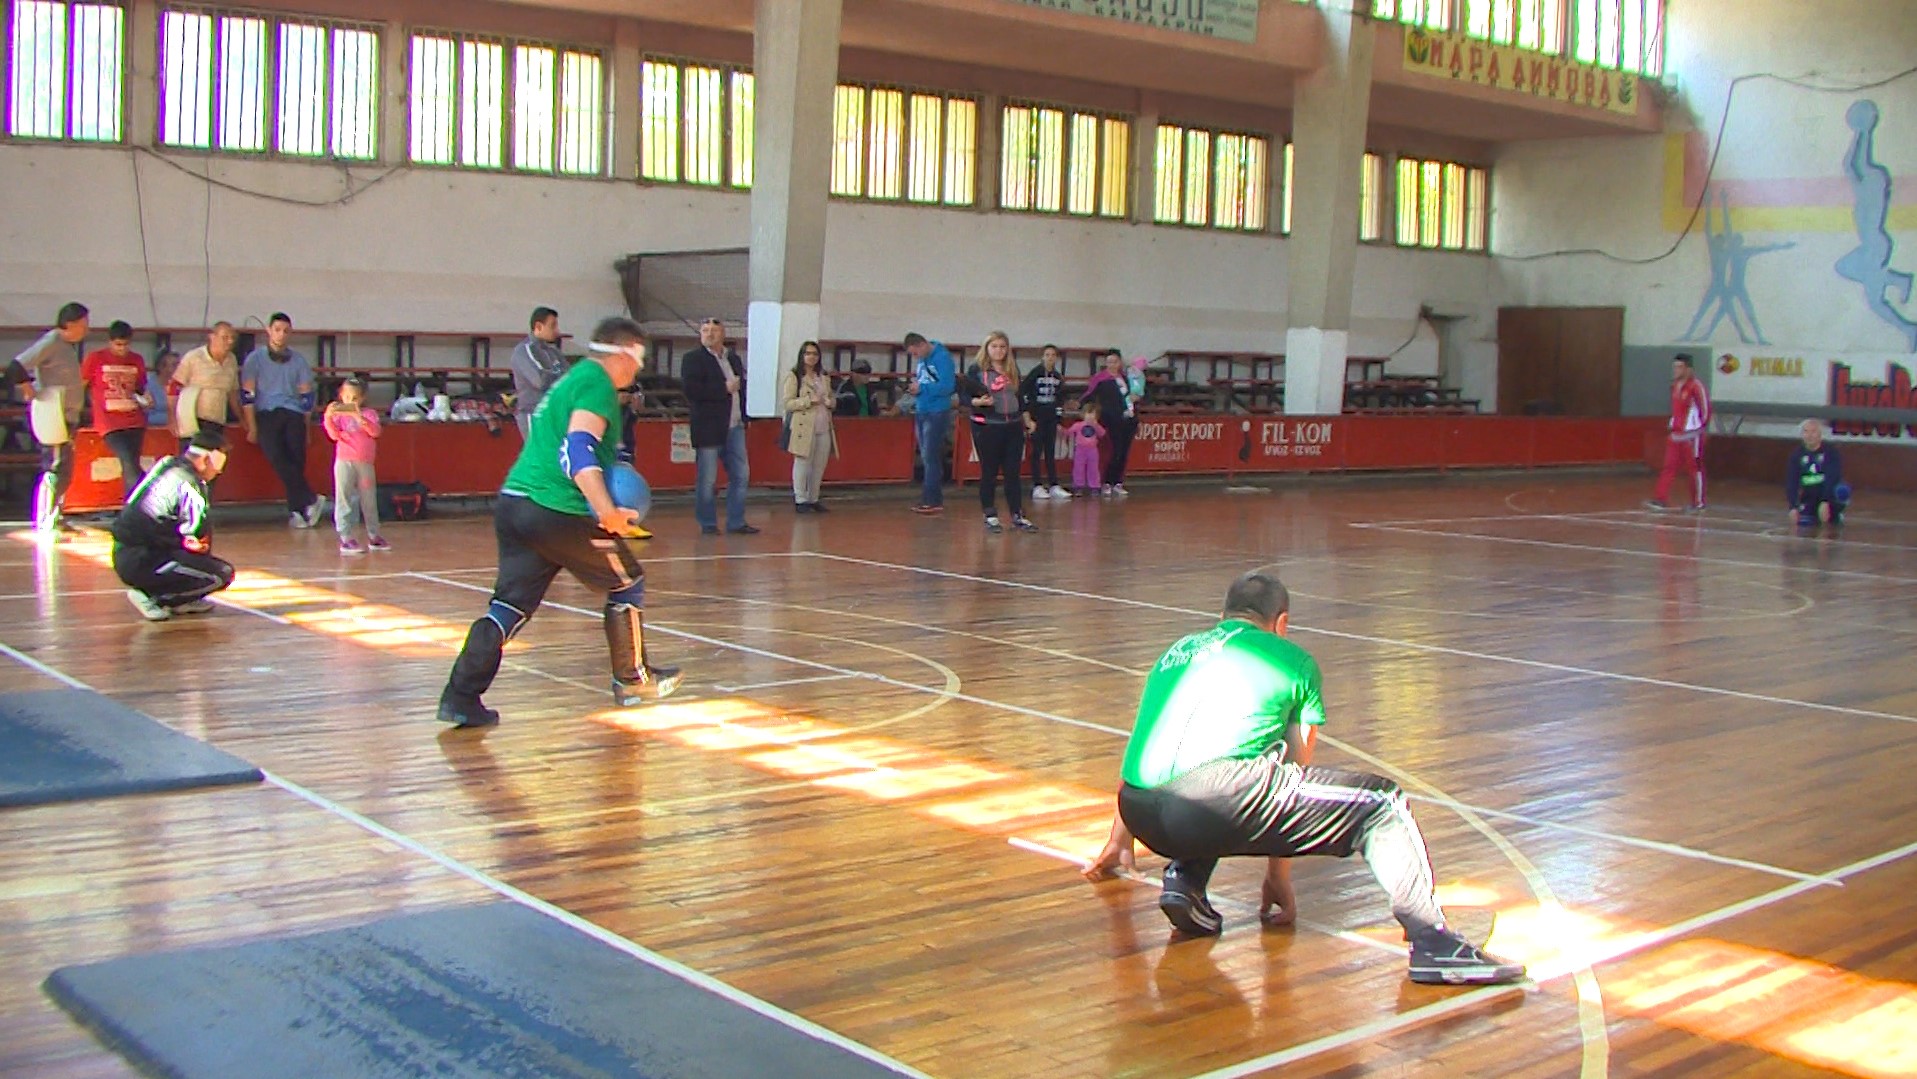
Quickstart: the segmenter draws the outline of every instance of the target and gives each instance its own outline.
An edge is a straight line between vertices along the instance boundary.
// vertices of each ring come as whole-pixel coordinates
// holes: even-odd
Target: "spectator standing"
[[[793,457],[792,483],[796,513],[826,513],[820,499],[822,479],[830,457],[836,453],[833,419],[834,398],[829,380],[821,368],[822,354],[818,342],[808,341],[802,344],[792,370],[782,376],[779,396],[787,418],[787,450]]]
[[[529,335],[514,348],[510,360],[514,386],[514,416],[524,440],[530,429],[531,417],[539,401],[565,371],[564,357],[559,345],[560,339],[558,313],[550,307],[535,307],[531,315]]]
[[[898,410],[887,387],[874,380],[870,363],[859,359],[853,364],[849,378],[840,383],[836,396],[835,415],[849,417],[868,417],[896,414]]]
[[[973,367],[968,371],[963,385],[970,405],[973,440],[981,466],[980,497],[986,530],[995,533],[1004,531],[996,510],[996,488],[1002,476],[1007,506],[1014,526],[1020,531],[1035,532],[1038,528],[1022,514],[1020,468],[1023,446],[1032,423],[1022,410],[1018,368],[1006,333],[994,330],[978,352]]]
[[[186,352],[175,369],[170,384],[176,404],[173,430],[181,438],[181,453],[186,449],[195,431],[206,430],[223,435],[226,427],[242,414],[240,361],[233,351],[238,335],[230,322],[220,321],[209,332],[207,345]]]
[[[922,514],[943,513],[943,480],[947,438],[951,425],[951,413],[956,385],[956,368],[954,359],[943,343],[931,341],[914,331],[904,338],[905,351],[914,361],[913,385],[915,429],[923,470],[921,499],[913,511]]]
[[[157,426],[170,430],[174,427],[173,402],[170,386],[174,374],[180,362],[180,355],[174,350],[166,349],[159,352],[154,360],[151,374],[148,380],[150,402],[146,418],[148,426]]]
[[[241,398],[248,440],[258,444],[284,488],[291,526],[311,529],[326,509],[326,498],[316,493],[305,476],[311,411],[315,401],[315,377],[309,360],[290,346],[292,324],[289,315],[275,312],[268,320],[265,344],[255,348],[247,357],[241,369]]]
[[[90,325],[89,310],[76,302],[62,306],[56,316],[56,325],[16,357],[8,378],[16,384],[28,384],[31,396],[30,419],[35,440],[40,444],[41,474],[34,491],[33,520],[35,531],[44,537],[74,530],[62,518],[64,499],[72,481],[74,465],[72,434],[80,419],[81,391],[81,355]]]
[[[1105,460],[1101,493],[1123,497],[1128,494],[1123,485],[1128,454],[1135,429],[1135,422],[1132,418],[1122,354],[1115,348],[1107,351],[1103,370],[1094,375],[1081,399],[1093,401],[1098,405],[1100,421],[1107,431],[1111,445],[1111,452]]]
[[[147,373],[143,359],[131,350],[132,326],[121,320],[110,325],[108,346],[90,353],[82,364],[81,375],[88,388],[93,426],[120,463],[124,500],[145,476],[140,457],[147,424],[147,410],[154,402],[147,392]]]
[[[387,551],[392,547],[381,537],[377,503],[376,454],[381,429],[378,411],[364,406],[364,385],[356,378],[348,378],[340,387],[338,399],[328,406],[321,421],[326,434],[335,443],[334,478],[335,523],[342,555],[359,555],[366,550]],[[363,519],[367,540],[362,547],[354,532]]]
[[[1063,377],[1059,367],[1060,353],[1056,345],[1048,344],[1043,347],[1040,366],[1022,380],[1021,391],[1023,404],[1032,421],[1030,444],[1032,495],[1035,500],[1071,498],[1070,492],[1058,483],[1057,446],[1063,385]]]
[[[1100,486],[1101,464],[1100,443],[1107,433],[1098,421],[1099,409],[1095,402],[1085,406],[1078,421],[1067,431],[1071,440],[1074,488],[1086,495],[1096,494]]]
[[[690,412],[690,434],[695,453],[696,478],[695,513],[703,535],[717,535],[716,483],[718,469],[722,463],[727,475],[727,531],[739,534],[755,534],[760,530],[745,521],[745,505],[749,478],[745,431],[744,385],[745,369],[743,360],[727,346],[724,322],[716,317],[706,319],[700,328],[701,345],[687,352],[682,362],[681,377]]]

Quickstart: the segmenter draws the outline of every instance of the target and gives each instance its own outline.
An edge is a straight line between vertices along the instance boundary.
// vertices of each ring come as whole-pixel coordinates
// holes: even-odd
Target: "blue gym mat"
[[[0,808],[261,781],[262,773],[247,762],[167,727],[96,692],[72,689],[0,694]]]
[[[413,1077],[560,1079],[615,1076],[645,1079],[853,1079],[918,1074],[875,1054],[868,1057],[826,1041],[639,959],[525,906],[503,902],[394,917],[355,928],[232,946],[135,956],[57,970],[44,983],[48,993],[105,1043],[151,1074],[190,1079],[283,1079]]]

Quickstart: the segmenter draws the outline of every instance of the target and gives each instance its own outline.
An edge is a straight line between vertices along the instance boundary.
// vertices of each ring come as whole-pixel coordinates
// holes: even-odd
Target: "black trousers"
[[[1111,420],[1108,428],[1112,451],[1104,465],[1103,483],[1108,486],[1123,484],[1130,449],[1137,430],[1137,419],[1120,416]]]
[[[117,576],[128,587],[144,593],[161,605],[169,608],[202,599],[231,585],[234,578],[234,566],[209,554],[199,554],[181,549],[130,546],[116,543],[113,552],[113,565]]]
[[[1014,517],[1022,513],[1022,497],[1020,469],[1025,433],[1021,424],[973,423],[972,432],[981,468],[980,495],[982,507],[988,515],[994,513],[998,483],[1003,478],[1009,511]]]
[[[1030,473],[1033,486],[1059,486],[1057,463],[1057,443],[1058,419],[1054,416],[1049,418],[1037,417],[1035,430],[1030,434]]]
[[[256,417],[259,445],[286,492],[286,506],[290,513],[304,513],[317,499],[305,476],[309,424],[306,415],[295,410],[275,409],[257,412]]]
[[[1411,938],[1444,926],[1444,915],[1436,900],[1434,880],[1422,836],[1398,785],[1378,775],[1285,763],[1275,754],[1247,760],[1219,760],[1203,766],[1164,786],[1150,789],[1121,785],[1117,808],[1128,829],[1152,851],[1171,859],[1178,874],[1203,889],[1220,858],[1238,856],[1362,856],[1391,901],[1393,912]]]
[[[523,497],[502,494],[493,510],[499,565],[488,613],[473,624],[449,679],[448,691],[473,699],[486,692],[498,672],[505,642],[536,612],[556,576],[564,569],[588,589],[608,595],[607,634],[616,656],[631,652],[624,639],[614,640],[615,634],[631,632],[622,623],[617,625],[610,609],[614,593],[632,595],[645,576],[631,541],[603,532],[592,518],[553,511]],[[615,671],[615,676],[631,681],[630,672]]]
[[[141,455],[145,432],[145,426],[104,432],[101,439],[120,462],[124,489],[123,497],[130,495],[144,477],[145,471],[141,463]]]

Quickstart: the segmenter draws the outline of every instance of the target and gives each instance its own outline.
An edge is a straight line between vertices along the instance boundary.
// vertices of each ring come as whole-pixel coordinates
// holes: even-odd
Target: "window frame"
[[[64,23],[60,69],[60,135],[19,134],[14,131],[15,91],[18,66],[14,49],[17,33],[19,0],[4,0],[4,9],[0,11],[0,141],[45,145],[127,145],[130,114],[129,78],[131,74],[132,6],[129,0],[51,0],[63,9]],[[78,6],[116,9],[119,13],[118,63],[112,68],[117,93],[112,108],[115,132],[112,138],[83,138],[75,135],[76,98],[75,31]]]
[[[518,175],[565,179],[605,179],[610,177],[612,97],[609,79],[613,64],[611,48],[576,44],[560,39],[445,29],[433,26],[408,26],[402,73],[407,96],[404,160],[408,166],[503,175]],[[417,156],[418,97],[414,92],[417,43],[423,39],[451,41],[448,125],[451,140],[449,160],[428,160]],[[466,45],[496,46],[500,50],[498,164],[465,161],[466,133],[465,111],[471,106],[466,89]],[[522,165],[516,159],[519,142],[519,101],[520,53],[521,49],[548,50],[552,58],[550,167]],[[568,55],[584,55],[597,60],[597,115],[591,125],[594,165],[590,171],[565,169],[565,66]]]
[[[635,78],[636,95],[632,100],[638,116],[637,162],[633,162],[637,183],[682,186],[714,191],[749,192],[756,177],[756,151],[750,125],[756,108],[756,80],[751,65],[702,60],[664,53],[643,53]],[[692,158],[689,128],[686,119],[688,72],[695,70],[716,72],[719,83],[719,140],[714,156],[722,175],[715,181],[687,179],[687,162]],[[652,140],[648,124],[646,71],[649,65],[669,65],[675,73],[675,88],[672,106],[672,177],[648,175],[648,158]],[[752,109],[741,108],[740,86],[751,86]],[[737,130],[742,119],[747,124],[743,138]],[[742,156],[739,151],[742,145],[748,151]]]
[[[962,210],[977,209],[980,201],[979,156],[979,118],[987,105],[983,95],[886,81],[840,80],[835,82],[832,126],[834,175],[840,160],[839,101],[848,90],[861,94],[857,174],[861,190],[854,192],[837,190],[836,175],[828,177],[828,197],[848,201]],[[877,147],[874,137],[874,102],[878,94],[898,94],[899,106],[897,136],[894,146],[898,177],[898,194],[872,194]],[[920,198],[914,196],[915,142],[913,136],[915,99],[931,98],[939,102],[933,182],[935,198]],[[956,102],[971,105],[970,140],[964,156],[971,163],[964,201],[952,200],[953,107]]]
[[[1003,212],[1083,220],[1131,221],[1140,195],[1132,181],[1131,157],[1138,135],[1139,117],[1115,111],[1020,98],[1003,98],[998,101],[998,135],[997,144],[999,185],[994,209]],[[1014,109],[1034,110],[1034,121],[1044,111],[1059,114],[1057,209],[1040,206],[1040,181],[1047,169],[1041,159],[1032,161],[1026,173],[1033,204],[1029,206],[1006,205],[1007,176],[1010,165],[1005,136],[1007,113]],[[1090,119],[1098,136],[1090,155],[1095,170],[1089,184],[1093,208],[1087,213],[1070,209],[1073,192],[1073,163],[1078,140],[1074,130],[1079,119]],[[1105,210],[1111,182],[1109,132],[1115,123],[1126,131],[1126,143],[1118,172],[1123,181],[1122,197],[1115,213]]]
[[[1491,252],[1490,203],[1491,170],[1490,166],[1407,155],[1393,156],[1386,171],[1392,188],[1386,202],[1392,212],[1386,225],[1383,243],[1400,249],[1489,256]],[[1427,180],[1421,178],[1416,195],[1417,211],[1410,219],[1417,235],[1409,241],[1405,239],[1407,219],[1403,211],[1407,197],[1400,179],[1408,165],[1425,177],[1435,170],[1438,180],[1434,194],[1427,190]],[[1454,246],[1446,241],[1452,229],[1447,199],[1456,178],[1458,241]],[[1433,242],[1425,242],[1428,207]]]
[[[1271,134],[1242,129],[1192,124],[1160,118],[1153,128],[1152,177],[1152,224],[1251,235],[1273,232],[1272,212],[1274,183],[1284,192],[1285,149],[1290,143]],[[1244,201],[1247,219],[1255,214],[1259,220],[1257,225],[1218,224],[1218,158],[1221,139],[1256,140],[1264,145],[1263,184],[1255,199],[1247,197]],[[1178,197],[1181,211],[1176,219],[1165,219],[1159,215],[1161,157],[1158,140],[1166,128],[1179,130],[1180,186]],[[1203,222],[1189,221],[1191,198],[1186,182],[1189,175],[1188,152],[1192,133],[1206,135],[1206,185]]]

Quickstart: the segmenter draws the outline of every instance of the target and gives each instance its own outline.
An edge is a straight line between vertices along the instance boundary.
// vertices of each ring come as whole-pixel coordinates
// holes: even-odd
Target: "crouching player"
[[[113,566],[135,608],[149,621],[164,621],[176,614],[201,614],[213,609],[207,597],[232,585],[234,566],[210,553],[207,485],[221,473],[226,462],[225,441],[219,432],[204,430],[194,435],[180,454],[162,459],[135,487],[111,529],[114,540]]]

